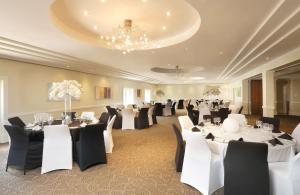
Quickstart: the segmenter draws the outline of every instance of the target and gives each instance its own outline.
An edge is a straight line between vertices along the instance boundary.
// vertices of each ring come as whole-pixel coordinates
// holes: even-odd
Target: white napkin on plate
[[[37,131],[41,130],[41,127],[38,125],[34,126],[32,129],[33,131]]]

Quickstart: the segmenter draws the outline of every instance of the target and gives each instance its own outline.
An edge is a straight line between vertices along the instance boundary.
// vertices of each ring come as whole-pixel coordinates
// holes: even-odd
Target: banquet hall
[[[300,195],[300,0],[50,0],[0,0],[0,185],[0,195],[23,194],[66,194],[163,195],[167,194],[192,195]]]

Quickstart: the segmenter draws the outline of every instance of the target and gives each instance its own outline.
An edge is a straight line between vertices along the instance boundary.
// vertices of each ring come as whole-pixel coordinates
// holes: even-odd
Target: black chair
[[[219,106],[218,102],[212,102],[213,106],[213,108],[218,107]]]
[[[97,125],[88,125],[84,128],[81,128],[80,131],[79,139],[76,143],[77,162],[81,170],[82,171],[83,171],[92,166],[98,164],[106,164],[107,162],[106,153],[103,134],[103,129],[100,124],[95,124]]]
[[[104,112],[102,113],[101,114],[101,115],[99,119],[99,122],[105,124],[105,129],[107,127],[108,121],[110,116],[108,112]]]
[[[226,155],[224,161],[224,195],[270,195],[269,188],[269,173],[267,157],[268,153],[268,145],[263,143],[257,143],[234,141],[230,141],[228,147]]]
[[[141,108],[137,117],[135,117],[135,128],[140,129],[149,128],[148,112],[148,109],[150,108]]]
[[[9,152],[7,161],[6,172],[8,168],[8,166],[15,166],[20,169],[24,170],[24,175],[26,174],[26,170],[33,169],[41,166],[42,164],[43,141],[39,141],[31,140],[30,137],[26,131],[22,128],[18,126],[14,126],[4,125],[5,128],[9,135],[11,140]]]
[[[18,126],[22,128],[23,128],[27,125],[18,117],[11,117],[13,118],[8,118],[8,120],[11,125]]]
[[[181,98],[178,102],[177,109],[184,109],[184,100],[182,99]]]
[[[187,107],[186,107],[189,118],[190,118],[194,125],[198,125],[199,115],[199,111],[197,112],[198,111],[193,111],[193,107],[195,106],[191,105]]]
[[[218,114],[218,115],[221,119],[221,123],[223,123],[223,122],[227,117],[228,119],[229,112],[229,108],[220,108]]]
[[[106,106],[107,110],[108,110],[109,116],[111,119],[115,114],[116,116],[116,117],[113,127],[115,129],[121,129],[122,127],[122,115],[118,113],[116,109],[114,108],[109,107],[111,106]]]
[[[275,133],[280,133],[280,119],[278,118],[266,117],[262,117],[261,120],[264,124],[265,123],[272,124],[273,126],[273,130],[271,130]]]
[[[153,115],[158,116],[163,116],[163,107],[161,103],[155,103],[153,113]]]
[[[183,140],[182,135],[180,131],[176,125],[174,123],[173,125],[172,124],[173,128],[173,129],[176,135],[177,141],[177,147],[175,157],[176,170],[177,172],[181,172],[182,170],[183,163],[185,150],[185,142]]]
[[[243,106],[241,106],[240,111],[239,109],[238,114],[241,114],[243,109]]]
[[[177,114],[176,113],[176,108],[175,110],[176,102],[173,102],[171,109],[172,116],[173,115]]]

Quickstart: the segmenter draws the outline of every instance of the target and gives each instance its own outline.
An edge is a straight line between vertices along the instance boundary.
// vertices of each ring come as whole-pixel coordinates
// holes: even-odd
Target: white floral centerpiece
[[[78,81],[74,80],[65,80],[61,82],[54,82],[53,81],[52,86],[49,91],[49,100],[53,100],[56,101],[64,99],[65,105],[65,120],[66,122],[70,121],[71,117],[72,116],[68,116],[71,114],[71,106],[72,98],[79,100],[82,92],[81,89],[82,87],[80,83]]]
[[[215,98],[216,100],[221,93],[220,88],[219,86],[206,86],[206,88],[204,90],[203,95],[207,97],[208,99],[212,99]]]

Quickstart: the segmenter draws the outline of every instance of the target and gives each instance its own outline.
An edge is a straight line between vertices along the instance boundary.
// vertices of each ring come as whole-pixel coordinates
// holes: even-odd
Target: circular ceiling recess
[[[124,40],[128,42],[126,39],[127,34],[122,31],[130,28],[131,34],[129,38],[134,41],[127,43],[133,45],[135,50],[141,50],[165,47],[177,44],[191,38],[197,32],[200,27],[201,22],[201,18],[197,10],[184,0],[95,0],[55,0],[50,7],[50,14],[55,25],[63,32],[76,39],[105,48],[116,49],[120,49],[121,45],[116,44],[124,35]]]

